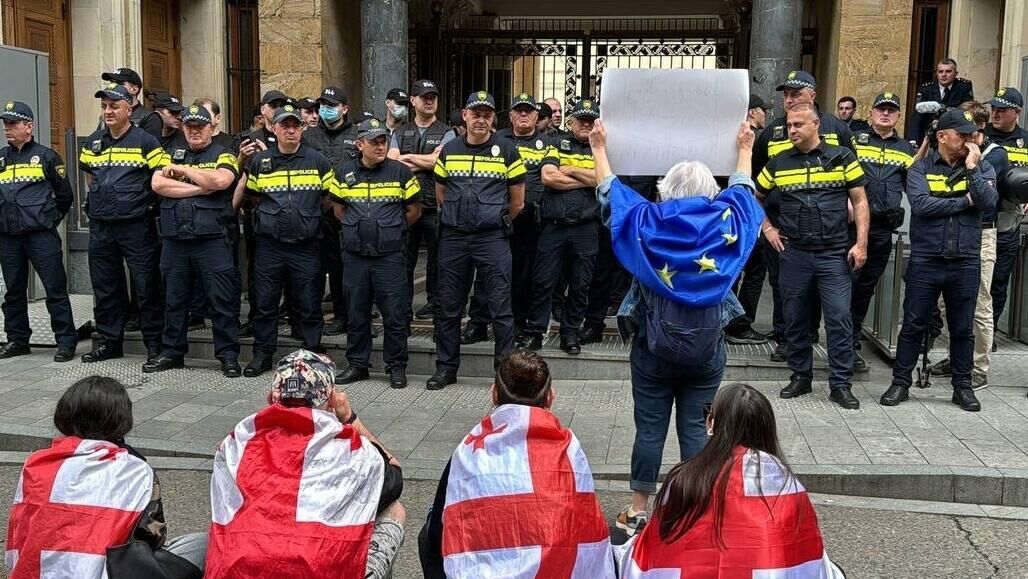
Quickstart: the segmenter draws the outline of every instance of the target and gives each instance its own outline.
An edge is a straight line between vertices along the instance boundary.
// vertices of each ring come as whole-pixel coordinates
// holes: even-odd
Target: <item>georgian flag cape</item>
[[[127,543],[142,512],[151,499],[155,475],[146,462],[111,442],[70,437],[57,437],[49,448],[33,453],[25,463],[16,489],[8,527],[5,561],[13,579],[65,578],[84,579],[106,578],[106,549]]]
[[[577,438],[550,412],[540,408],[518,405],[503,405],[498,407],[468,434],[452,455],[444,509],[442,515],[444,568],[448,579],[614,579],[614,563],[610,550],[609,532],[595,494],[593,479],[586,457]]]
[[[682,537],[670,544],[661,541],[658,520],[652,520],[643,531],[617,552],[621,579],[844,579],[844,575],[829,560],[825,553],[815,511],[803,486],[772,455],[739,447],[735,452],[727,486],[721,530],[723,546],[719,543],[713,528],[718,499],[713,497],[710,507]]]
[[[241,421],[222,443],[215,457],[211,486],[212,520],[205,575],[209,579],[260,579],[334,577],[357,578],[364,576],[371,533],[382,486],[385,464],[378,450],[350,425],[342,425],[333,413],[309,408],[289,408],[276,403]]]

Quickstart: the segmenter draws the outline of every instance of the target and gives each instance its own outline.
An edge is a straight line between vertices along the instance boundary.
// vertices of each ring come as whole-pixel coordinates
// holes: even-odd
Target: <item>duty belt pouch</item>
[[[905,219],[905,209],[901,207],[895,209],[889,210],[886,214],[890,227],[895,230],[902,226]]]

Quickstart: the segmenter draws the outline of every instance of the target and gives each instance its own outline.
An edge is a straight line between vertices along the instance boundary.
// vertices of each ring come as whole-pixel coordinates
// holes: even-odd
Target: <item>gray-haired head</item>
[[[719,195],[720,189],[711,171],[704,163],[697,161],[684,161],[672,166],[657,186],[660,201],[702,196],[712,199]]]

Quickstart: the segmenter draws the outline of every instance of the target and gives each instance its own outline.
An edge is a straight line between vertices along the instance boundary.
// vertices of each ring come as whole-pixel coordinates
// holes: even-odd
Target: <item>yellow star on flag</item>
[[[700,259],[694,260],[694,264],[695,263],[700,266],[700,273],[707,271],[712,271],[718,273],[717,265],[715,260],[708,257],[705,252]]]
[[[730,233],[723,233],[722,236],[726,241],[726,245],[730,245],[735,243],[738,239],[737,235]]]
[[[722,213],[721,217],[722,221],[724,221],[728,220],[728,218],[732,216],[732,211],[730,207],[725,209]]]
[[[677,273],[676,271],[670,271],[669,266],[666,262],[662,269],[656,270],[657,275],[661,280],[668,288],[674,290],[673,286],[672,279]]]

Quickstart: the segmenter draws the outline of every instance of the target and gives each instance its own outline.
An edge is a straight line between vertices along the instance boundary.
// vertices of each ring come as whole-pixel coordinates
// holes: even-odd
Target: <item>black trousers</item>
[[[333,216],[322,216],[321,262],[323,273],[318,279],[316,285],[323,286],[325,274],[328,276],[329,289],[332,295],[332,309],[336,320],[347,322],[348,311],[344,297],[345,293],[343,289],[343,257],[341,247],[341,223]]]
[[[131,283],[139,302],[141,332],[146,345],[159,345],[163,326],[163,305],[161,299],[158,242],[155,224],[152,219],[143,218],[126,221],[90,221],[89,266],[94,296],[94,319],[97,330],[104,342],[121,345],[123,339],[129,299],[123,267],[127,264]]]
[[[299,324],[305,348],[315,350],[320,348],[323,323],[321,308],[322,286],[311,282],[321,275],[320,254],[320,240],[313,240],[296,243],[286,243],[261,234],[257,239],[255,255],[255,280],[256,312],[253,319],[254,342],[253,349],[255,355],[273,356],[277,348],[279,303],[282,297],[284,286],[291,288],[291,295],[298,309],[298,318],[294,317],[291,321]]]
[[[780,278],[783,266],[780,265],[780,254],[770,244],[765,242],[764,246],[767,268],[768,280],[772,290],[773,306],[772,318],[773,334],[779,342],[785,340],[784,302],[781,291]],[[820,299],[817,287],[810,302],[809,323],[810,328],[809,332],[812,339],[816,336],[820,325],[822,312]]]
[[[460,321],[471,287],[473,274],[477,272],[482,281],[482,289],[487,302],[489,317],[492,321],[495,343],[494,352],[497,359],[513,350],[514,346],[513,314],[511,308],[511,256],[509,242],[501,230],[467,233],[444,227],[440,236],[439,255],[439,286],[440,312],[436,320],[436,365],[438,370],[455,373],[460,367]]]
[[[50,316],[52,329],[59,347],[75,348],[78,339],[68,295],[66,273],[64,268],[62,246],[59,234],[51,229],[16,235],[0,235],[0,264],[6,289],[2,308],[4,315],[4,328],[9,342],[28,344],[32,332],[29,324],[27,295],[30,263],[40,277],[46,293],[46,306]]]
[[[406,368],[408,360],[407,332],[409,327],[408,309],[409,305],[408,287],[405,282],[406,260],[403,251],[378,256],[364,256],[349,252],[343,252],[344,271],[342,284],[348,311],[348,319],[346,359],[352,369],[369,369],[372,349],[371,321],[373,304],[377,305],[381,313],[384,327],[384,361],[386,369]]]
[[[1020,227],[1011,231],[997,233],[997,256],[990,291],[992,299],[994,324],[997,326],[1005,308],[1009,289],[1009,279],[1015,268],[1020,245]]]
[[[878,282],[887,267],[893,246],[892,233],[892,225],[872,222],[868,235],[867,256],[865,264],[857,273],[853,284],[851,310],[852,318],[854,347],[859,349],[861,330]]]
[[[760,236],[756,245],[752,251],[740,278],[736,280],[733,289],[744,310],[744,314],[732,321],[725,330],[729,332],[740,332],[751,329],[755,320],[765,278],[768,271],[768,260],[765,237]]]
[[[614,253],[609,229],[601,223],[597,223],[598,251],[592,279],[589,288],[584,321],[585,325],[604,329],[607,310],[611,304],[617,290],[622,285],[622,280],[627,274]]]
[[[419,250],[423,240],[427,249],[426,280],[427,301],[429,305],[439,306],[438,285],[439,261],[439,245],[438,214],[437,210],[424,210],[417,222],[409,226],[407,233],[406,244],[407,274],[411,315],[413,316],[413,292],[414,273],[418,260]]]
[[[524,332],[529,335],[547,334],[554,290],[563,271],[568,284],[568,293],[563,308],[560,323],[560,334],[567,335],[578,332],[583,320],[598,249],[597,228],[594,221],[570,225],[550,223],[545,224],[540,235],[533,276],[536,285],[533,289],[532,310]]]
[[[212,321],[215,355],[220,360],[226,362],[238,361],[239,353],[238,335],[241,285],[240,275],[232,256],[232,244],[227,237],[202,239],[181,239],[167,238],[163,240],[161,262],[166,298],[166,304],[163,335],[163,354],[176,357],[185,356],[188,351],[188,318],[191,308],[192,298],[197,279],[201,285],[202,293],[208,300],[207,310]]]
[[[537,251],[540,230],[540,226],[535,220],[535,211],[527,208],[514,221],[513,234],[509,237],[512,257],[512,309],[516,328],[521,329],[530,315],[533,283],[532,277]],[[489,323],[488,310],[482,287],[481,276],[476,275],[474,289],[469,308],[470,324],[484,327]]]

